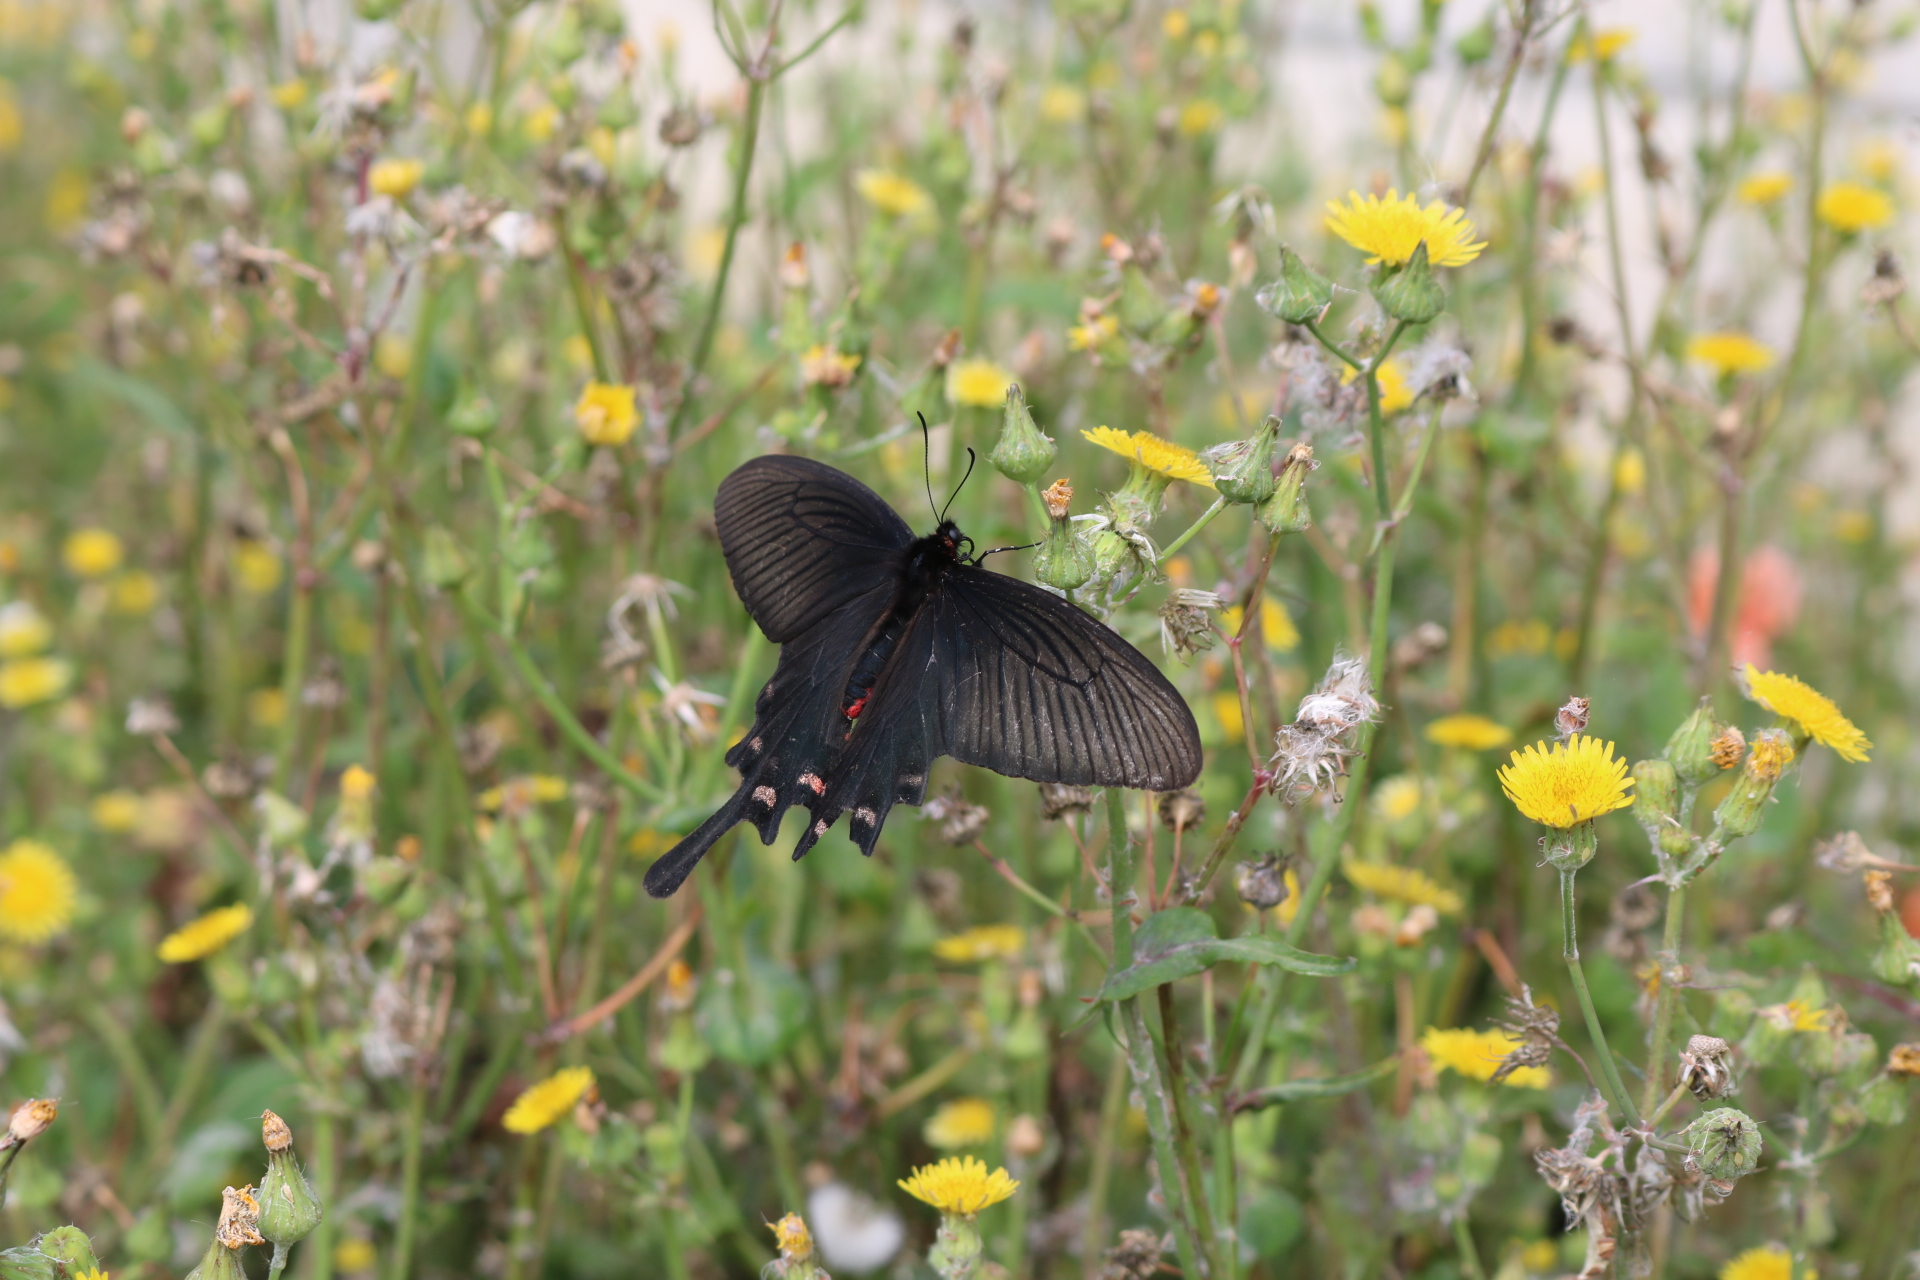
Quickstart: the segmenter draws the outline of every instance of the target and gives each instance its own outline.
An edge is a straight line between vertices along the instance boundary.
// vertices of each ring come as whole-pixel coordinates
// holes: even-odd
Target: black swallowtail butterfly
[[[806,458],[770,454],[747,462],[721,482],[714,509],[718,532],[734,585],[751,616],[782,649],[775,672],[757,698],[754,724],[725,757],[742,774],[739,789],[719,810],[648,869],[644,885],[655,898],[673,895],[715,841],[740,822],[751,822],[770,845],[788,806],[802,805],[812,816],[792,855],[798,860],[846,812],[853,842],[870,855],[892,806],[922,802],[930,764],[942,754],[1010,776],[1046,782],[1175,790],[1194,781],[1202,763],[1197,727],[1186,703],[1153,663],[1111,629],[1042,588],[982,568],[958,526],[942,517],[936,531],[920,539],[877,493],[842,471]]]

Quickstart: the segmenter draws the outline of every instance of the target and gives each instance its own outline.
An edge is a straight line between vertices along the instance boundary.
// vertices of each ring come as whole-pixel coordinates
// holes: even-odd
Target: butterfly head
[[[949,519],[942,519],[933,536],[941,550],[953,559],[960,561],[968,561],[974,545],[972,540],[963,533],[955,522]]]

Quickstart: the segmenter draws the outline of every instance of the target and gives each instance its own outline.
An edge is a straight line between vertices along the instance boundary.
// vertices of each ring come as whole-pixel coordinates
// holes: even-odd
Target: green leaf
[[[1128,968],[1109,974],[1097,998],[1102,1001],[1123,1000],[1149,988],[1196,974],[1223,960],[1279,967],[1308,976],[1332,976],[1353,970],[1356,960],[1305,952],[1259,934],[1220,939],[1212,917],[1197,908],[1183,907],[1164,910],[1150,915],[1134,936],[1134,961]]]
[[[1307,1099],[1338,1096],[1358,1089],[1392,1072],[1400,1061],[1395,1055],[1348,1075],[1291,1080],[1244,1094],[1235,1102],[1234,1111],[1256,1110],[1269,1106]]]
[[[1306,952],[1266,935],[1251,934],[1218,940],[1214,945],[1215,960],[1237,960],[1255,964],[1277,967],[1307,976],[1324,977],[1347,973],[1354,969],[1357,963],[1354,957],[1340,957]]]

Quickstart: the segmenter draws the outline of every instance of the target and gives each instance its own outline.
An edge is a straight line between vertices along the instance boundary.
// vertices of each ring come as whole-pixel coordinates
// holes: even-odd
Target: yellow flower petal
[[[1514,736],[1509,729],[1485,717],[1471,714],[1457,714],[1439,718],[1429,723],[1423,732],[1427,740],[1438,745],[1473,750],[1486,750],[1506,745]]]
[[[1744,669],[1744,680],[1750,698],[1782,718],[1797,723],[1807,736],[1831,748],[1844,760],[1857,763],[1867,761],[1873,744],[1839,709],[1833,701],[1794,677],[1774,672],[1760,672],[1750,662]]]
[[[954,1157],[914,1170],[909,1178],[899,1181],[898,1185],[910,1194],[946,1214],[971,1216],[1010,1197],[1021,1184],[1010,1177],[1003,1167],[989,1173],[984,1162],[974,1157]]]
[[[1421,1047],[1435,1064],[1472,1079],[1485,1082],[1491,1079],[1501,1060],[1522,1042],[1503,1031],[1462,1029],[1445,1030],[1430,1027],[1422,1034]],[[1545,1067],[1530,1066],[1519,1068],[1504,1078],[1503,1085],[1544,1090],[1551,1082],[1551,1074]]]
[[[78,882],[65,861],[49,846],[37,840],[24,838],[13,841],[0,855],[0,937],[28,943],[44,942],[64,931],[71,923],[78,898]]]
[[[1351,191],[1345,204],[1328,202],[1326,228],[1368,256],[1368,263],[1396,266],[1406,263],[1423,241],[1427,246],[1429,262],[1435,267],[1462,266],[1476,259],[1487,244],[1473,240],[1475,229],[1460,209],[1451,208],[1436,200],[1422,207],[1414,195],[1402,196],[1391,188],[1385,198]]]
[[[1613,743],[1577,734],[1565,743],[1537,743],[1511,753],[1510,764],[1497,773],[1505,794],[1527,818],[1553,828],[1566,829],[1633,803],[1628,790],[1634,785],[1625,761],[1613,755]]]
[[[522,1092],[503,1116],[502,1124],[509,1132],[531,1134],[545,1129],[571,1113],[578,1102],[595,1086],[593,1071],[584,1065],[562,1069]]]
[[[202,959],[220,950],[248,929],[254,919],[250,907],[243,903],[214,910],[203,915],[165,938],[156,950],[157,957],[165,963],[183,963]]]
[[[1172,479],[1188,481],[1211,489],[1215,487],[1211,476],[1204,464],[1193,451],[1144,431],[1128,433],[1104,425],[1091,430],[1082,430],[1082,437],[1093,443],[1127,458],[1147,471]]]

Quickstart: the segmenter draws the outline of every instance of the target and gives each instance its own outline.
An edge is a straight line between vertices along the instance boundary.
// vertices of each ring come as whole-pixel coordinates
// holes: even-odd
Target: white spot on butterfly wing
[[[811,772],[800,774],[798,780],[799,784],[810,789],[817,795],[825,794],[826,784],[819,776]]]
[[[860,807],[853,812],[853,820],[869,827],[877,822],[877,814],[872,808]]]
[[[816,838],[824,835],[830,826],[826,819],[818,819],[814,825],[813,830],[813,834]]]
[[[771,808],[777,800],[777,794],[774,788],[763,785],[756,788],[752,794],[753,800],[760,805]]]

